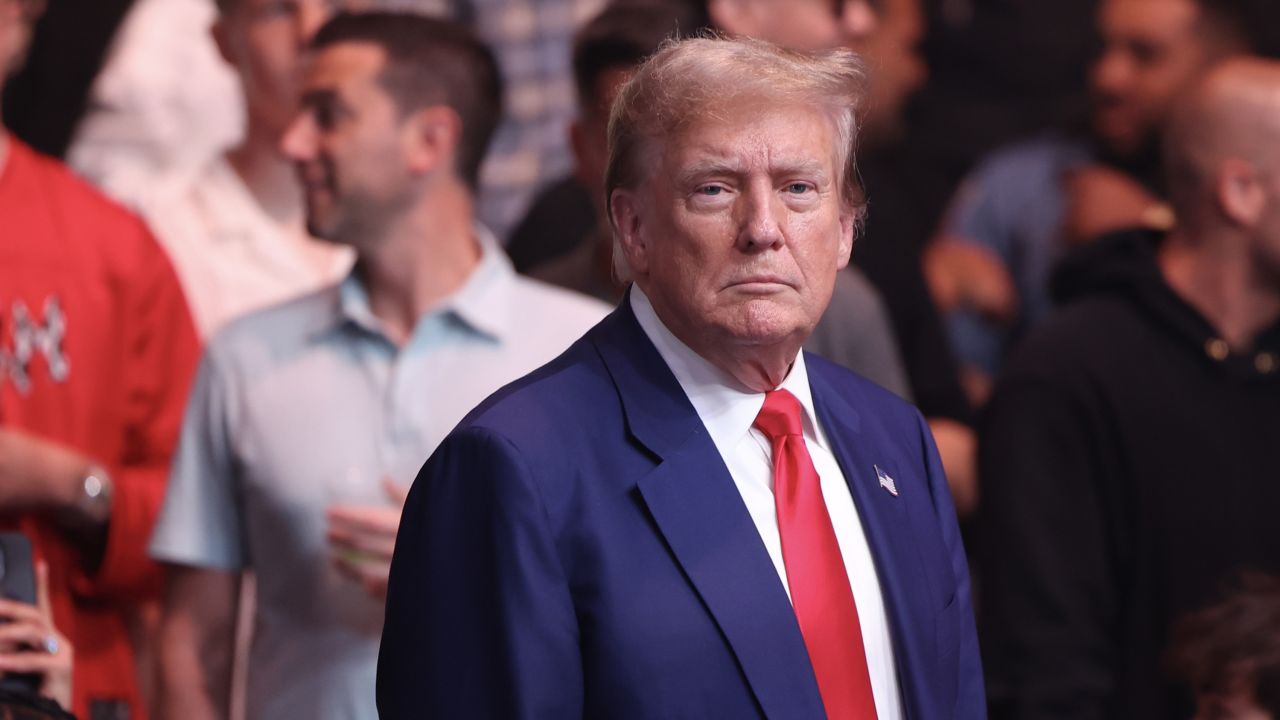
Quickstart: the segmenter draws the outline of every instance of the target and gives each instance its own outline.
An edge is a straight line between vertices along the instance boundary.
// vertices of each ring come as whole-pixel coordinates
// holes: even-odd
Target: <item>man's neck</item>
[[[1161,245],[1158,260],[1162,275],[1175,292],[1203,315],[1234,351],[1249,351],[1253,346],[1257,335],[1280,320],[1280,290],[1275,279],[1266,277],[1244,251],[1229,252],[1206,243],[1196,243],[1179,236],[1175,232]]]
[[[241,145],[227,152],[227,161],[268,216],[285,227],[301,227],[304,214],[302,196],[294,166],[279,153],[274,133],[250,126]]]
[[[0,177],[3,176],[8,161],[10,146],[10,142],[7,130],[0,123]]]
[[[447,198],[439,195],[425,200],[401,221],[393,225],[383,239],[361,251],[357,268],[369,298],[371,312],[382,323],[384,331],[395,344],[403,346],[410,338],[419,318],[462,287],[479,264],[481,249],[473,226],[471,201],[464,190],[455,197]]]

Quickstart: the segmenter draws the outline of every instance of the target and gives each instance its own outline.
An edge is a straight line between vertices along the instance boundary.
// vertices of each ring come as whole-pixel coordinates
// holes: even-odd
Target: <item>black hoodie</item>
[[[1101,240],[1064,261],[1053,281],[1054,296],[1066,305],[1032,334],[1013,356],[983,420],[980,449],[982,504],[979,528],[983,646],[993,718],[1189,718],[1190,696],[1167,679],[1162,663],[1173,623],[1181,615],[1215,601],[1242,568],[1280,575],[1280,322],[1261,335],[1250,353],[1230,354],[1208,321],[1167,286],[1154,259],[1161,235],[1129,232]]]

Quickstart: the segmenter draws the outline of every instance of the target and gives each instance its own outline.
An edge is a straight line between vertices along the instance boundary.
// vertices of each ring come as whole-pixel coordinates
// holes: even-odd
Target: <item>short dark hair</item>
[[[1218,604],[1182,618],[1175,629],[1167,662],[1174,675],[1188,683],[1196,695],[1225,695],[1242,686],[1253,689],[1255,703],[1275,717],[1280,719],[1280,579],[1256,573],[1247,573],[1242,576],[1239,589]]]
[[[580,30],[575,37],[572,58],[573,73],[580,104],[584,108],[597,106],[602,98],[598,97],[600,76],[611,69],[636,67],[658,50],[664,41],[697,35],[705,31],[710,25],[704,2],[691,2],[687,0],[614,0]]]
[[[461,133],[455,169],[461,179],[474,190],[478,184],[479,169],[502,113],[502,79],[493,54],[470,30],[453,22],[408,12],[339,13],[322,26],[310,43],[313,50],[348,42],[375,44],[386,53],[386,64],[378,80],[391,96],[403,115],[433,104],[443,104],[454,110],[461,118]]]

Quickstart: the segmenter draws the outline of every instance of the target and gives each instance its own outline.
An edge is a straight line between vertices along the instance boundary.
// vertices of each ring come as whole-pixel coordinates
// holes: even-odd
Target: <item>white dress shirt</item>
[[[782,551],[773,490],[772,449],[768,438],[752,426],[764,402],[765,394],[752,391],[690,349],[665,326],[642,291],[633,284],[629,298],[637,320],[679,382],[727,466],[785,588],[790,595]],[[793,393],[803,409],[804,439],[821,481],[821,487],[855,599],[878,720],[899,720],[903,715],[889,627],[874,562],[849,487],[818,421],[802,352],[779,387]]]

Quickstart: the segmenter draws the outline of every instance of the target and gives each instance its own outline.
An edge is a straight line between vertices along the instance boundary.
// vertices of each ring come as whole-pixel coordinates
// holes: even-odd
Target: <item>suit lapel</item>
[[[621,397],[629,432],[655,455],[657,466],[637,483],[640,494],[673,555],[729,643],[758,702],[768,718],[823,718],[824,714],[817,686],[790,602],[734,482],[706,430],[672,374],[635,319],[626,300],[601,327],[595,343]]]
[[[928,678],[932,673],[936,647],[932,593],[928,591],[929,582],[913,531],[906,498],[893,495],[882,488],[873,466],[879,458],[872,456],[877,447],[861,432],[858,412],[828,383],[815,362],[808,366],[815,407],[835,456],[848,482],[874,561],[891,631],[899,680],[909,717],[922,717],[922,708],[915,707],[916,696],[908,686],[911,678]]]

